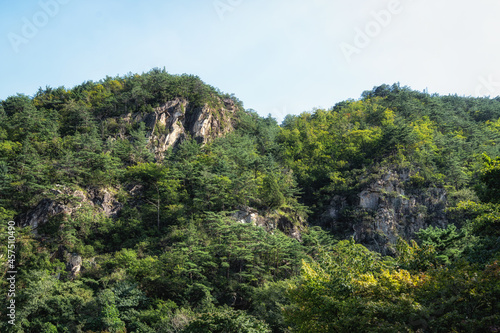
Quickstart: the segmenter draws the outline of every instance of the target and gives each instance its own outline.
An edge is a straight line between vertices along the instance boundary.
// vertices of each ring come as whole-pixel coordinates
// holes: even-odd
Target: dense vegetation
[[[69,213],[56,214],[34,231],[30,227],[16,228],[16,326],[7,324],[7,297],[2,298],[0,332],[474,332],[495,332],[500,330],[500,158],[500,99],[429,95],[395,85],[384,85],[363,93],[360,99],[341,102],[329,110],[316,110],[295,116],[287,116],[280,127],[272,117],[263,118],[244,107],[233,95],[224,94],[191,75],[174,76],[157,69],[147,73],[88,82],[73,88],[41,89],[32,97],[19,94],[0,102],[0,239],[3,295],[7,296],[7,222],[20,217],[46,198],[76,209]],[[420,229],[415,239],[398,239],[394,256],[385,257],[331,230],[323,228],[322,217],[333,195],[344,195],[354,208],[358,192],[387,170],[406,170],[411,176],[406,185],[409,189],[446,188],[448,227]],[[230,98],[238,108],[233,132],[203,145],[189,138],[168,150],[163,159],[154,159],[144,124],[119,122],[120,116],[129,113],[146,113],[174,98],[183,98],[196,106],[207,105],[217,111]],[[235,222],[234,213],[250,207],[268,221],[288,221],[288,227],[301,231],[301,237],[293,237],[285,230]],[[107,215],[79,195],[97,189],[108,192],[120,205],[120,213],[114,216]],[[68,256],[79,254],[84,261],[79,275],[67,271]],[[347,221],[360,217],[352,212]]]

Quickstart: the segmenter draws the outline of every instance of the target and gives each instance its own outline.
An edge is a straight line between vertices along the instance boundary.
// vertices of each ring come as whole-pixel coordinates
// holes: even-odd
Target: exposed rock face
[[[49,218],[56,215],[63,213],[68,213],[69,209],[64,205],[47,198],[40,201],[37,206],[25,214],[20,216],[18,224],[22,226],[22,227],[31,226],[34,231],[41,225],[47,223]]]
[[[87,199],[91,201],[93,205],[103,212],[106,216],[111,217],[116,217],[120,212],[122,208],[122,204],[117,201],[115,196],[109,189],[97,188],[93,188],[88,190],[87,195]]]
[[[389,171],[385,176],[372,183],[358,194],[358,204],[349,205],[346,198],[338,195],[332,198],[330,206],[323,216],[323,221],[338,234],[342,234],[346,237],[354,236],[355,240],[374,250],[386,255],[394,253],[394,246],[397,241],[398,237],[409,239],[413,238],[418,230],[432,226],[445,227],[448,223],[444,210],[446,206],[446,191],[441,188],[416,189],[406,185],[409,178],[408,172]]]
[[[254,208],[246,207],[241,207],[240,210],[233,214],[232,218],[241,223],[246,223],[265,228],[267,232],[272,232],[277,229],[292,238],[302,241],[301,235],[301,231],[304,228],[305,222],[302,218],[297,216],[295,222],[283,214],[273,213],[262,215]]]
[[[48,222],[50,218],[62,214],[70,216],[85,204],[95,207],[100,212],[109,217],[117,217],[123,205],[117,201],[113,193],[108,189],[90,188],[85,191],[79,190],[72,190],[65,188],[59,188],[51,192],[54,199],[44,198],[35,207],[26,213],[17,217],[17,224],[23,227],[30,226],[36,233],[38,227],[43,225]]]
[[[144,122],[148,131],[149,146],[154,152],[157,158],[161,159],[166,150],[188,137],[192,137],[201,143],[205,143],[214,138],[219,137],[233,130],[233,121],[235,113],[238,108],[230,98],[220,102],[225,106],[215,110],[206,105],[202,107],[195,107],[188,100],[177,98],[155,109],[154,112],[145,115],[137,113],[133,115],[129,114],[123,120],[130,122]]]
[[[70,273],[70,278],[75,278],[79,273],[81,269],[82,265],[82,257],[79,255],[74,253],[72,254],[68,254],[68,258],[66,266],[66,270]]]
[[[202,107],[197,107],[185,99],[177,98],[157,108],[153,112],[145,113],[128,114],[118,118],[111,118],[120,123],[131,124],[144,121],[148,137],[148,147],[154,152],[157,159],[161,160],[166,150],[190,136],[201,143],[206,143],[212,139],[220,137],[234,129],[235,114],[239,107],[231,99],[221,100],[218,109],[213,109],[206,105]],[[114,217],[118,215],[123,206],[115,198],[113,193],[107,189],[88,188],[84,190],[70,191],[59,187],[51,192],[54,199],[47,198],[40,201],[37,206],[28,212],[17,217],[17,221],[20,226],[31,226],[35,232],[38,227],[48,222],[50,218],[60,214],[71,215],[85,203],[95,206],[97,210],[110,217]],[[73,197],[69,201],[67,197]],[[125,134],[120,132],[120,136]]]

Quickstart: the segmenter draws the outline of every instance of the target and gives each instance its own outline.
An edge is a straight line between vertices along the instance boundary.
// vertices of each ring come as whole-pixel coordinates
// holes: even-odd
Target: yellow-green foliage
[[[439,332],[479,332],[487,330],[498,322],[498,303],[496,299],[500,296],[499,267],[497,261],[480,270],[467,266],[431,270],[403,269],[396,264],[385,265],[368,252],[356,249],[359,245],[349,242],[340,242],[316,262],[303,262],[301,278],[298,282],[290,285],[289,292],[291,303],[285,310],[286,317],[293,325],[293,332],[419,332],[428,330]],[[414,261],[421,261],[427,254],[419,253],[419,247],[415,244],[406,247],[407,253],[402,261],[409,267],[419,267]],[[349,255],[347,262],[343,261],[345,254]],[[371,267],[367,268],[367,262]]]
[[[320,109],[285,118],[282,127],[271,117],[263,118],[253,111],[243,111],[243,104],[233,95],[224,94],[192,75],[169,75],[166,70],[154,69],[147,73],[85,82],[68,90],[64,87],[40,89],[33,97],[17,95],[0,102],[0,257],[2,291],[7,289],[7,220],[25,223],[37,205],[38,229],[16,227],[16,330],[22,332],[268,332],[326,332],[492,332],[500,330],[499,207],[500,99],[429,95],[396,85],[384,85],[363,93],[360,99],[341,102],[327,110]],[[352,221],[363,228],[377,224],[376,215],[357,208],[360,192],[383,179],[395,187],[381,192],[384,202],[420,197],[422,201],[434,201],[429,192],[447,194],[448,206],[457,205],[446,210],[447,228],[430,227],[416,232],[414,239],[386,245],[395,250],[395,258],[384,258],[352,240],[335,240],[345,235],[323,230],[319,225],[353,235]],[[208,115],[231,133],[202,145],[189,138],[166,152],[163,160],[155,162],[144,121],[132,121],[177,98],[189,104],[188,113],[209,105]],[[68,254],[82,256],[83,266],[75,277],[67,271]],[[337,198],[342,207],[334,225],[323,219]],[[416,212],[421,214],[430,206],[423,223],[437,225],[430,205],[418,205]],[[88,194],[85,203],[67,193],[68,187]],[[0,309],[0,317],[6,318],[9,299],[4,296]],[[92,194],[98,188],[108,188],[106,200]],[[224,105],[236,105],[235,114],[223,114]],[[356,229],[356,237],[369,242],[364,230]],[[300,241],[291,237],[289,227],[300,231]],[[12,327],[2,319],[0,332],[8,332]],[[158,123],[153,132],[159,137],[166,131]],[[417,224],[399,227],[414,231]],[[440,191],[426,190],[431,187],[442,187]],[[384,239],[383,231],[373,232]]]

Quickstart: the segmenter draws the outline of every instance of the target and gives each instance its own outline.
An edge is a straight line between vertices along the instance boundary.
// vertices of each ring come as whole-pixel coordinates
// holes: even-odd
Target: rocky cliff
[[[235,120],[238,107],[233,100],[229,99],[220,100],[219,107],[211,107],[207,105],[200,107],[194,105],[186,99],[176,98],[154,109],[153,112],[129,114],[120,117],[120,121],[130,124],[144,122],[148,138],[148,147],[154,152],[157,159],[162,159],[166,150],[189,137],[193,138],[201,143],[205,143],[217,137],[220,137],[233,130]]]
[[[41,200],[37,205],[27,212],[16,217],[17,226],[26,227],[31,227],[33,234],[43,238],[54,236],[45,234],[44,235],[43,226],[53,219],[61,218],[59,228],[60,228],[68,218],[79,219],[79,211],[86,208],[90,208],[93,215],[101,215],[113,218],[118,216],[123,206],[116,198],[116,190],[109,188],[101,188],[91,187],[84,189],[72,189],[64,186],[56,185],[54,189],[46,193],[47,197]],[[66,263],[66,270],[70,279],[73,279],[78,276],[82,267],[82,258],[80,254],[76,253],[69,253],[64,245],[60,245],[57,251],[51,256]]]
[[[219,99],[219,107],[197,106],[183,98],[176,98],[148,112],[131,113],[117,117],[107,118],[108,126],[112,124],[127,125],[131,126],[142,122],[144,123],[148,141],[147,146],[159,161],[163,158],[165,151],[187,138],[193,138],[200,143],[206,143],[215,138],[220,137],[233,130],[237,117],[236,113],[239,108],[232,99]],[[117,201],[109,189],[90,188],[78,190],[71,190],[56,185],[53,190],[32,209],[16,218],[19,225],[25,227],[30,226],[35,232],[39,226],[44,224],[52,217],[60,214],[71,215],[86,203],[94,206],[96,210],[110,217],[116,217],[123,205]],[[125,136],[125,132],[120,131],[116,135]]]
[[[442,188],[418,188],[411,185],[410,174],[407,170],[388,170],[379,178],[369,183],[357,193],[357,199],[349,200],[346,196],[338,195],[333,197],[328,208],[323,216],[323,224],[328,226],[337,234],[347,237],[352,237],[369,248],[385,255],[394,254],[394,247],[399,237],[406,239],[414,238],[416,231],[431,226],[445,227],[448,223],[445,212],[446,204],[446,191]]]
[[[36,234],[37,229],[45,224],[52,218],[59,215],[67,216],[71,216],[85,205],[90,206],[97,213],[103,214],[109,217],[116,217],[122,208],[122,204],[118,202],[112,189],[101,188],[73,189],[55,185],[57,186],[47,194],[47,198],[42,199],[37,205],[27,212],[16,217],[17,224],[22,227],[31,227]]]

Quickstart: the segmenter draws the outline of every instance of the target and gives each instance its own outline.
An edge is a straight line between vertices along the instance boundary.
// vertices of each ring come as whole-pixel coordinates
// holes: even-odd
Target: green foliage
[[[487,155],[483,153],[483,167],[480,171],[480,177],[483,186],[480,190],[480,196],[483,201],[495,203],[500,204],[500,157],[493,159]]]
[[[261,333],[272,332],[265,323],[241,311],[236,311],[229,308],[221,308],[214,312],[203,313],[191,322],[182,332],[189,333],[202,333],[206,332],[217,333],[233,332],[250,333]]]
[[[410,270],[426,270],[434,266],[438,260],[436,257],[436,250],[432,242],[424,242],[422,247],[417,244],[413,239],[410,244],[401,238],[399,238],[396,247],[398,255],[397,258],[397,262],[402,268]],[[426,235],[425,231],[422,231],[423,235]]]
[[[281,191],[281,190],[274,176],[271,174],[264,177],[263,182],[262,188],[262,192],[261,196],[264,203],[270,208],[280,208],[285,202],[285,198]]]
[[[335,257],[322,262],[304,263],[301,278],[298,282],[290,285],[289,292],[291,303],[286,309],[285,315],[293,325],[293,332],[364,332],[421,331],[444,332],[480,332],[490,330],[498,321],[498,302],[495,301],[499,295],[498,268],[497,262],[487,266],[482,270],[477,270],[469,266],[461,266],[450,269],[430,269],[425,272],[420,271],[422,260],[415,243],[411,248],[413,257],[403,254],[408,270],[385,264],[379,259],[373,263],[374,257],[365,250],[357,249],[355,244],[343,243],[341,247],[357,260],[351,260],[349,266],[344,266]]]
[[[115,294],[110,289],[104,289],[98,296],[98,300],[101,310],[101,318],[103,327],[107,330],[112,333],[122,333],[126,332],[125,324],[119,317],[119,311],[116,306]]]
[[[448,209],[452,219],[461,221],[463,225],[462,232],[465,236],[463,240],[457,244],[452,244],[455,248],[459,245],[464,257],[471,262],[484,264],[489,263],[494,260],[498,260],[500,253],[500,245],[497,240],[499,235],[500,208],[498,204],[490,203],[480,203],[468,201],[464,202],[459,202],[456,207],[452,207]]]
[[[62,282],[42,271],[31,271],[27,277],[25,287],[19,288],[15,303],[23,306],[16,309],[16,326],[27,332],[40,332],[44,330],[53,330],[55,323],[58,330],[65,331],[75,331],[79,328],[81,328],[88,318],[88,314],[92,307],[93,292],[79,281],[77,282]],[[5,325],[2,330],[7,331]],[[18,280],[18,286],[21,287]]]
[[[478,158],[482,151],[494,156],[499,154],[497,123],[499,116],[497,100],[462,98],[455,96],[429,96],[398,85],[388,86],[384,85],[363,93],[361,100],[341,102],[329,110],[317,110],[285,118],[277,141],[282,145],[284,162],[293,170],[304,193],[304,202],[314,209],[313,217],[318,218],[333,195],[342,195],[353,201],[363,185],[362,179],[368,179],[382,169],[400,170],[409,174],[410,178],[407,184],[410,189],[434,187],[449,187],[457,191],[477,185]],[[492,164],[483,176],[493,181],[495,168]],[[496,197],[486,185],[483,192],[491,198]],[[477,117],[481,113],[486,117]]]
[[[252,315],[263,320],[268,323],[273,332],[289,332],[288,328],[288,324],[284,316],[283,309],[290,305],[290,300],[287,296],[287,290],[291,282],[291,281],[284,280],[284,281],[271,282],[266,284],[261,287],[254,290],[252,296],[252,305],[250,312]]]
[[[379,256],[351,240],[352,241],[342,241],[336,244],[321,255],[317,262],[303,262],[301,279],[295,284],[290,287],[289,293],[292,303],[286,310],[285,314],[287,319],[294,324],[294,332],[320,332],[345,331],[356,326],[346,326],[351,319],[347,319],[354,314],[344,311],[355,310],[350,308],[353,298],[360,290],[356,280],[361,276],[369,275],[384,268]]]
[[[42,88],[32,97],[19,94],[0,102],[0,264],[3,268],[1,287],[6,288],[8,220],[20,221],[41,199],[51,207],[36,231],[16,225],[17,327],[18,332],[479,332],[498,331],[500,235],[499,183],[500,99],[429,95],[396,85],[382,85],[362,94],[361,99],[342,102],[329,109],[287,116],[280,127],[272,117],[261,117],[253,110],[244,111],[242,102],[190,75],[172,75],[161,69],[86,82],[73,88]],[[352,233],[351,222],[367,227],[376,221],[376,214],[359,208],[359,193],[390,172],[398,172],[405,195],[387,190],[381,198],[401,203],[401,210],[410,195],[423,196],[437,187],[448,194],[447,225],[443,228],[430,227],[414,233],[418,240],[398,240],[393,258],[384,258],[352,240],[335,240]],[[164,159],[155,159],[149,134],[167,134],[160,124],[148,129],[145,120],[157,107],[175,99],[189,102],[181,111],[187,120],[199,107],[210,106],[221,127],[230,120],[234,131],[204,144],[188,138],[164,153]],[[320,227],[326,210],[335,198],[343,199],[334,235]],[[82,256],[81,272],[75,277],[68,272],[68,255]],[[223,121],[218,111],[224,107],[235,111],[231,118]],[[423,214],[425,223],[435,225],[432,213]],[[301,242],[288,236],[300,230]],[[6,300],[2,301],[0,313],[5,319]],[[236,217],[246,213],[245,223],[236,222]],[[0,331],[11,329],[3,320]],[[105,192],[104,200],[95,192]]]
[[[444,228],[431,227],[419,230],[416,234],[423,246],[430,247],[436,252],[436,259],[443,264],[449,264],[459,258],[464,247],[464,239],[466,236],[464,230],[459,230],[456,226],[451,224]]]
[[[156,212],[156,221],[157,229],[160,230],[162,217],[161,214],[165,207],[169,208],[174,207],[179,201],[179,195],[180,181],[175,172],[164,166],[154,163],[141,163],[128,168],[126,175],[126,178],[140,181],[147,186],[144,199],[146,203],[152,206]]]

